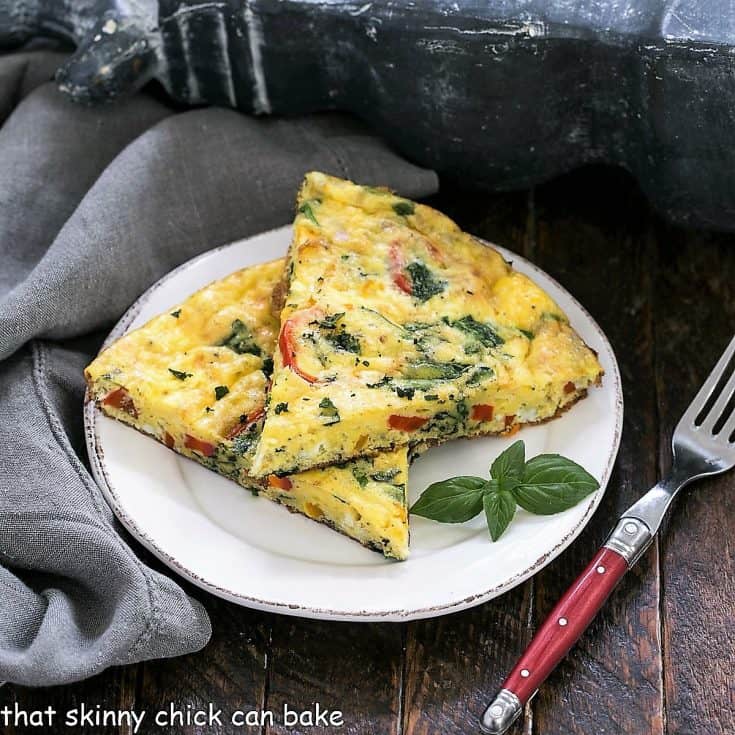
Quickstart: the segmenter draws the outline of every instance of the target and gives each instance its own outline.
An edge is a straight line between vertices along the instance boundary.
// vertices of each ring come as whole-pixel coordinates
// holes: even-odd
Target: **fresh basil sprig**
[[[497,541],[513,519],[518,505],[533,514],[550,515],[569,509],[600,487],[599,483],[582,467],[569,459],[557,454],[539,455],[525,462],[525,443],[520,439],[504,451],[493,462],[490,469],[491,479],[469,476],[455,477],[430,485],[411,508],[413,514],[445,523],[461,523],[469,520],[484,511],[490,535],[493,541]]]
[[[481,512],[483,507],[483,490],[487,482],[480,477],[460,476],[432,484],[421,496],[411,509],[411,513],[435,520],[451,523],[460,523],[470,520]]]

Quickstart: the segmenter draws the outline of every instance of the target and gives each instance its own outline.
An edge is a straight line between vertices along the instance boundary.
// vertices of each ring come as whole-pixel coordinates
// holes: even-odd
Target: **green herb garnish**
[[[340,418],[338,410],[331,400],[327,397],[325,397],[319,402],[320,415],[326,419],[323,425],[332,425],[340,422]]]
[[[493,541],[497,541],[506,529],[515,515],[517,502],[512,492],[503,490],[498,488],[483,494],[482,500],[485,517],[489,532]]]
[[[214,390],[215,394],[216,401],[222,400],[221,399],[230,392],[228,386],[216,386]]]
[[[410,201],[400,201],[393,204],[392,207],[396,214],[400,216],[404,216],[413,215],[415,211],[415,204]]]
[[[497,541],[513,519],[518,505],[533,514],[546,515],[558,513],[568,509],[599,488],[599,483],[583,468],[571,460],[556,454],[544,454],[525,461],[525,443],[521,440],[516,442],[498,456],[490,467],[490,479],[468,476],[455,477],[430,485],[411,508],[411,513],[441,522],[462,523],[475,517],[484,510],[489,532],[493,541]]]
[[[229,348],[238,354],[252,354],[260,357],[262,351],[255,341],[249,328],[241,319],[235,319],[231,325],[231,333],[222,341],[218,344]]]
[[[233,439],[231,448],[233,452],[239,455],[244,455],[248,453],[255,443],[257,439],[257,432],[255,431],[255,427],[251,427],[248,431],[239,434]]]
[[[415,394],[416,388],[408,386],[395,386],[395,391],[398,397],[405,398],[412,400]]]
[[[171,316],[178,319],[181,313],[181,309],[178,309],[170,313]]]
[[[476,320],[471,315],[467,315],[458,320],[452,321],[445,317],[442,319],[445,323],[452,327],[460,330],[471,336],[485,346],[490,348],[497,347],[505,342],[498,334],[493,327],[488,324]]]
[[[378,471],[370,475],[371,479],[376,482],[391,483],[400,472],[400,470],[394,468],[389,470],[383,471]]]
[[[406,268],[411,278],[411,294],[417,299],[423,302],[444,291],[446,287],[447,283],[435,277],[426,265],[418,261],[407,264]]]
[[[319,223],[315,216],[312,208],[312,204],[319,204],[320,200],[316,199],[304,203],[298,208],[298,212],[305,216],[316,225],[319,226]]]
[[[486,380],[491,379],[494,375],[494,371],[491,367],[479,365],[481,366],[476,366],[474,370],[467,381],[467,385],[474,385]]]
[[[283,402],[277,404],[274,409],[274,413],[279,416],[281,413],[288,412],[288,403]]]
[[[392,194],[391,190],[387,187],[377,186],[363,185],[362,188],[366,191],[373,194],[380,195],[387,195]]]
[[[169,368],[169,371],[173,376],[182,381],[190,377],[193,377],[191,373],[184,372]]]
[[[345,314],[345,312],[340,312],[334,314],[325,316],[320,320],[315,321],[317,322],[312,322],[312,324],[316,323],[321,327],[327,329],[333,329],[336,327],[337,323]]]
[[[389,376],[383,376],[378,382],[374,383],[370,383],[366,384],[366,387],[371,389],[389,386],[393,383],[393,378]]]
[[[361,346],[359,341],[356,337],[345,331],[335,331],[335,332],[326,336],[327,341],[331,343],[336,348],[340,350],[353,353],[359,355],[361,354]]]
[[[468,369],[468,365],[456,363],[444,363],[424,361],[409,364],[402,372],[402,377],[409,380],[425,380],[429,381],[440,380],[455,379]]]

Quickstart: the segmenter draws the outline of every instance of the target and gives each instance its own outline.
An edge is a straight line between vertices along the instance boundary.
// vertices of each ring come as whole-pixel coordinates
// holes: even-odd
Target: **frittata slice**
[[[390,558],[406,559],[409,540],[406,489],[408,460],[406,447],[342,465],[288,476],[277,474],[259,480],[250,475],[251,453],[261,429],[279,322],[271,307],[272,292],[282,276],[284,259],[241,270],[198,291],[181,304],[126,335],[104,350],[85,370],[89,391],[104,413],[137,428],[180,453],[258,493],[333,528]],[[274,406],[276,414],[288,416],[287,406]]]
[[[460,436],[510,432],[521,424],[546,420],[584,395],[601,378],[602,370],[594,352],[578,336],[557,304],[527,277],[513,269],[500,254],[459,229],[453,221],[433,209],[398,197],[387,190],[365,187],[319,173],[309,173],[300,192],[287,273],[287,287],[276,354],[271,401],[251,469],[255,475],[298,471],[412,443],[441,441]]]

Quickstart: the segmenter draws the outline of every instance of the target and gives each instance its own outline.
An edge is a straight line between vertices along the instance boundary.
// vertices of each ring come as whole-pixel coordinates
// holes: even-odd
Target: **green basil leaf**
[[[490,469],[491,476],[496,479],[503,480],[515,479],[520,481],[523,477],[525,458],[525,445],[523,440],[518,440],[500,454],[493,462]]]
[[[415,204],[410,201],[399,201],[392,205],[393,210],[400,216],[405,216],[413,215],[415,210]]]
[[[260,347],[256,344],[250,328],[241,319],[235,319],[231,324],[231,329],[230,334],[221,341],[219,345],[227,347],[238,354],[252,354],[259,357],[262,353]]]
[[[325,417],[324,425],[327,426],[340,423],[340,416],[337,408],[334,404],[328,397],[323,397],[319,404],[320,410],[320,416]]]
[[[330,315],[324,316],[321,320],[317,320],[311,324],[315,323],[319,326],[325,329],[334,329],[336,326],[338,321],[344,316],[345,316],[345,312],[341,312]]]
[[[423,302],[444,291],[447,285],[447,281],[439,280],[424,263],[417,261],[407,264],[406,269],[410,274],[412,287],[411,294],[417,299]]]
[[[317,204],[320,203],[319,200],[313,200],[310,202],[306,202],[301,205],[298,209],[299,213],[303,214],[312,222],[319,227],[319,223],[314,213],[312,207],[312,202]]]
[[[507,528],[515,515],[517,504],[515,499],[512,493],[504,490],[486,493],[483,498],[483,504],[487,523],[490,534],[493,541],[497,541]]]
[[[599,488],[599,483],[583,468],[571,460],[556,454],[548,454],[535,457],[526,463],[521,483],[511,490],[519,506],[532,513],[542,515],[554,514],[568,509]]]
[[[187,372],[175,370],[176,369],[169,368],[168,370],[172,375],[178,379],[183,381],[192,376],[192,374]]]
[[[326,340],[339,350],[346,352],[350,352],[359,355],[361,354],[361,344],[358,338],[344,330],[339,330],[327,335]]]
[[[452,322],[448,317],[443,317],[442,321],[453,328],[461,330],[471,337],[478,341],[484,346],[488,348],[498,347],[504,343],[504,339],[500,336],[492,325],[475,320],[470,314]]]
[[[433,520],[450,523],[461,523],[469,520],[479,514],[483,507],[483,492],[487,481],[478,477],[460,476],[432,484],[423,493],[411,509],[411,513]]]

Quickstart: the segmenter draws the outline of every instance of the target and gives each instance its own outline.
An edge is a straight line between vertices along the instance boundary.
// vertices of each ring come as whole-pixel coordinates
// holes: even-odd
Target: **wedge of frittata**
[[[283,273],[283,259],[239,271],[198,291],[181,304],[126,335],[104,350],[85,370],[89,393],[106,414],[137,428],[180,453],[262,495],[328,525],[367,546],[394,559],[406,559],[409,541],[406,494],[407,452],[405,447],[334,467],[291,475],[273,474],[259,480],[250,475],[251,454],[261,430],[279,322],[271,307],[271,296]],[[274,405],[274,414],[288,416],[290,411],[287,405]]]
[[[442,441],[459,436],[510,432],[522,424],[547,420],[584,395],[603,375],[595,354],[577,335],[556,303],[527,277],[512,269],[500,254],[459,229],[455,223],[437,211],[393,195],[390,191],[365,187],[319,173],[309,173],[300,192],[288,265],[286,293],[276,353],[270,405],[250,469],[256,476],[299,471],[413,443]]]

